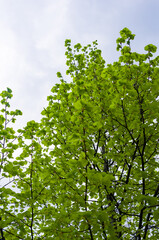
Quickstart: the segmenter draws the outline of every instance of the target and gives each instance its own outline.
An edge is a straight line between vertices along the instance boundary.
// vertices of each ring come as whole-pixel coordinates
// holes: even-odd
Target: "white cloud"
[[[52,64],[51,66],[57,67],[62,64],[64,64],[64,37],[66,32],[69,31],[69,6],[70,1],[68,0],[62,0],[60,1],[53,1],[43,9],[41,16],[37,15],[34,19],[33,23],[34,29],[34,33],[33,33],[35,44],[36,49],[40,52],[44,52],[45,50],[45,53],[49,59],[49,61],[43,63],[49,66],[50,68],[50,64]]]

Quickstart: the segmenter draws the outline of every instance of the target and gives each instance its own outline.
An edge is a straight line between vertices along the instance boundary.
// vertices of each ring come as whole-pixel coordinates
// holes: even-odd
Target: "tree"
[[[0,151],[1,157],[0,172],[1,176],[0,181],[1,181],[0,196],[1,202],[0,225],[0,229],[1,239],[4,240],[4,234],[3,227],[11,222],[12,222],[12,215],[10,212],[9,208],[11,208],[12,204],[10,200],[10,194],[12,194],[12,190],[7,186],[11,186],[11,183],[15,180],[15,176],[17,175],[19,171],[11,161],[13,158],[14,152],[18,149],[18,145],[16,142],[17,136],[15,132],[11,126],[11,124],[14,124],[16,120],[16,116],[21,115],[23,113],[19,110],[12,111],[8,109],[11,107],[9,102],[13,95],[12,96],[12,91],[10,88],[6,88],[8,89],[0,94],[1,100],[1,105],[2,109],[0,111],[1,112],[0,117]],[[6,217],[6,213],[7,211],[7,215]]]
[[[154,45],[150,44],[145,47],[147,53],[141,54],[132,51],[130,43],[135,37],[128,28],[124,28],[120,33],[121,37],[117,39],[117,48],[121,53],[118,62],[106,65],[97,46],[97,41],[93,42],[93,46],[89,45],[84,47],[77,43],[72,50],[70,40],[65,41],[68,71],[66,72],[72,79],[67,83],[63,78],[61,73],[56,73],[60,80],[60,84],[56,84],[52,89],[52,93],[48,98],[48,105],[42,112],[42,118],[40,124],[31,120],[23,130],[19,130],[18,145],[22,153],[11,162],[16,170],[14,174],[10,171],[12,176],[16,176],[14,182],[16,186],[16,192],[4,189],[4,197],[8,194],[15,207],[2,211],[2,223],[3,236],[7,239],[97,239],[159,239],[159,181],[158,170],[159,164],[158,160],[159,128],[159,106],[158,102],[159,90],[159,57],[152,58],[157,49]],[[3,167],[3,174],[7,175],[8,168]]]

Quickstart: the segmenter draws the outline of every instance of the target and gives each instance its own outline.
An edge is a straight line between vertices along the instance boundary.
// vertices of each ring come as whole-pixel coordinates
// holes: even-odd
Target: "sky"
[[[133,51],[144,52],[144,46],[151,43],[155,45],[159,48],[159,0],[26,0],[0,0],[0,92],[4,90],[8,87],[12,89],[13,93],[11,104],[12,109],[19,109],[23,112],[23,116],[19,116],[16,124],[17,128],[21,128],[30,120],[40,121],[43,108],[47,106],[47,96],[51,94],[51,88],[60,81],[55,74],[60,71],[64,76],[66,69],[65,49],[64,45],[65,39],[71,39],[73,45],[80,42],[83,46],[97,40],[103,56],[107,64],[117,60],[120,54],[116,50],[116,39],[120,36],[119,32],[125,27],[129,28],[136,36],[132,45]],[[65,80],[68,80],[68,75]]]

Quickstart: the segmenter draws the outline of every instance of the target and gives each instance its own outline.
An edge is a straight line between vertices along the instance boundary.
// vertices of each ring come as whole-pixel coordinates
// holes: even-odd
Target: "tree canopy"
[[[159,165],[158,157],[159,147],[159,56],[152,57],[158,48],[152,44],[146,45],[144,54],[133,52],[131,48],[131,42],[135,36],[127,27],[120,31],[120,36],[117,40],[117,50],[121,53],[118,61],[111,64],[106,64],[98,47],[97,41],[83,47],[78,43],[72,49],[71,40],[65,40],[67,64],[68,68],[66,74],[70,77],[69,81],[65,81],[61,73],[56,73],[61,82],[51,89],[51,95],[47,97],[48,105],[42,112],[41,122],[29,121],[25,127],[16,132],[13,126],[17,116],[22,114],[20,110],[10,111],[9,101],[12,97],[12,92],[10,88],[1,93],[0,138],[1,160],[1,190],[0,237],[4,240],[29,239],[33,240],[50,239],[60,240],[65,239],[126,239],[133,239],[137,240],[146,239],[159,239]]]

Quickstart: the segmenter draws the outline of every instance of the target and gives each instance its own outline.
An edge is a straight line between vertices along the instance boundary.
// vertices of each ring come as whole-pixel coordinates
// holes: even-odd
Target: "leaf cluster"
[[[9,182],[2,185],[1,192],[1,223],[0,230],[2,238],[11,239],[77,239],[158,239],[159,217],[159,179],[158,174],[159,164],[158,160],[159,144],[159,106],[158,102],[159,92],[159,57],[152,58],[157,49],[155,45],[150,44],[145,47],[146,53],[140,54],[132,51],[130,43],[135,37],[128,28],[124,28],[120,33],[120,38],[117,39],[117,48],[121,53],[118,61],[111,64],[106,64],[98,47],[97,41],[83,47],[78,43],[72,48],[70,39],[65,40],[67,73],[70,78],[69,82],[65,81],[61,73],[57,73],[60,82],[53,87],[47,99],[49,104],[42,112],[41,122],[29,121],[25,127],[16,133],[9,125],[15,121],[15,117],[22,114],[19,110],[9,111],[9,101],[12,97],[12,92],[9,88],[0,94],[2,107],[0,121],[1,176]]]

